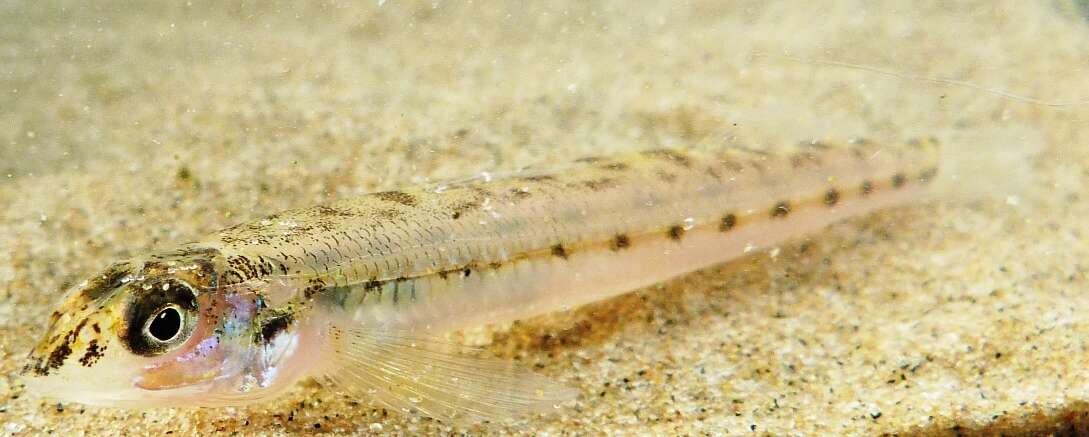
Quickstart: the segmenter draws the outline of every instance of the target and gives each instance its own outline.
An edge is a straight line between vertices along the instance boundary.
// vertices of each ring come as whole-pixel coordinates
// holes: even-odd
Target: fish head
[[[217,251],[190,251],[113,264],[103,272],[75,286],[49,320],[45,335],[32,351],[22,373],[30,389],[47,398],[96,405],[128,407],[236,405],[262,399],[285,384],[272,384],[280,359],[287,356],[294,345],[286,335],[275,347],[254,342],[260,339],[257,317],[263,306],[261,290],[252,287],[219,285],[224,265]]]

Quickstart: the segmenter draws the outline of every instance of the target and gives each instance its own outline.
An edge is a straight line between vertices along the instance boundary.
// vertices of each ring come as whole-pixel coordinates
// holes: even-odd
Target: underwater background
[[[0,435],[287,434],[596,434],[949,435],[1089,432],[1089,194],[1089,12],[1084,1],[789,1],[562,1],[538,2],[381,0],[365,2],[1,2],[0,24]],[[128,411],[48,402],[27,393],[17,373],[63,290],[111,262],[278,211],[410,184],[647,148],[738,144],[757,148],[822,138],[897,142],[932,135],[950,147],[968,143],[1037,148],[1035,183],[1018,197],[922,203],[845,222],[791,245],[585,308],[502,326],[480,327],[457,336],[580,390],[578,401],[550,415],[504,424],[454,425],[393,413],[306,382],[272,403],[243,408]]]

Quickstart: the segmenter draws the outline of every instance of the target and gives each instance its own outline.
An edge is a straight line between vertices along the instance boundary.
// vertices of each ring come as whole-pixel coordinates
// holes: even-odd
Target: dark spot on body
[[[771,217],[776,218],[783,218],[789,215],[791,211],[791,207],[788,202],[784,201],[780,201],[772,208],[771,213]]]
[[[551,247],[551,255],[564,259],[568,259],[568,253],[565,247],[561,244],[556,244]]]
[[[611,249],[614,251],[618,251],[630,247],[631,245],[630,237],[625,234],[617,234],[613,239],[611,245]]]
[[[412,207],[418,205],[418,200],[414,195],[401,191],[386,191],[384,192],[374,193],[373,196],[379,199],[390,202],[398,203],[402,205]]]
[[[731,213],[724,216],[721,220],[719,228],[720,232],[727,232],[731,230],[735,227],[737,223],[737,219],[736,215]]]
[[[288,312],[281,314],[277,314],[265,319],[261,324],[259,342],[261,344],[267,344],[277,336],[288,328],[295,320],[294,316]]]
[[[680,240],[684,235],[686,231],[682,226],[678,225],[674,225],[669,227],[667,231],[667,235],[670,239],[675,240]]]
[[[603,159],[600,157],[593,156],[590,156],[581,158],[575,160],[575,162],[582,163],[594,164],[599,162]]]
[[[677,179],[677,175],[663,170],[658,170],[655,175],[662,181],[668,183],[672,183]]]
[[[902,173],[896,173],[892,178],[891,183],[894,188],[900,188],[904,186],[906,182],[906,176]]]
[[[316,278],[309,280],[307,287],[303,291],[305,297],[309,298],[322,291],[322,290],[326,289],[326,285],[323,280]]]
[[[228,266],[235,271],[245,280],[261,277],[260,271],[255,263],[247,257],[243,256],[232,256],[227,259]]]
[[[468,278],[471,274],[472,271],[471,268],[467,267],[463,269],[463,277]]]
[[[874,188],[873,185],[872,181],[867,180],[867,181],[862,182],[860,189],[861,195],[866,196],[872,193]]]
[[[840,193],[835,189],[830,189],[825,193],[824,200],[824,205],[831,207],[837,205],[840,199]]]

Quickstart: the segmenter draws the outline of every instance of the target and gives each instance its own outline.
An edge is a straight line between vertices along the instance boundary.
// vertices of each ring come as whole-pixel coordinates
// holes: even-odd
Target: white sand
[[[860,63],[910,74],[943,77],[1057,102],[1089,98],[1089,24],[1084,11],[1064,2],[866,2],[690,2],[569,2],[453,4],[390,0],[361,7],[225,6],[210,1],[167,7],[112,2],[0,6],[0,206],[0,356],[0,433],[137,434],[232,432],[445,433],[464,431],[424,419],[383,412],[304,383],[287,398],[253,408],[135,412],[43,403],[26,395],[15,373],[64,287],[117,258],[189,239],[231,224],[284,209],[424,180],[564,161],[574,156],[662,146],[735,142],[761,147],[821,137],[890,140],[933,134],[947,144],[1039,145],[1038,181],[1015,206],[1000,201],[924,203],[848,222],[783,249],[777,258],[765,254],[581,310],[501,328],[471,333],[471,339],[578,388],[584,395],[557,415],[468,430],[477,433],[900,434],[1089,432],[1089,351],[1084,339],[1089,330],[1089,196],[1083,193],[1089,174],[1089,105],[1053,108],[975,90],[786,59],[779,55]]]

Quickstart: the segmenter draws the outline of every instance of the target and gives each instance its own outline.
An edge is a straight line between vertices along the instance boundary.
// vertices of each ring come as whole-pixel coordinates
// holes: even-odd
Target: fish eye
[[[174,304],[170,304],[162,308],[145,323],[144,333],[149,339],[163,343],[168,343],[176,338],[181,332],[185,317],[181,308]]]
[[[180,280],[173,278],[139,285],[130,298],[125,315],[125,327],[120,336],[123,344],[127,349],[141,356],[156,356],[174,349],[187,341],[197,323],[198,315],[196,293],[192,287]]]

